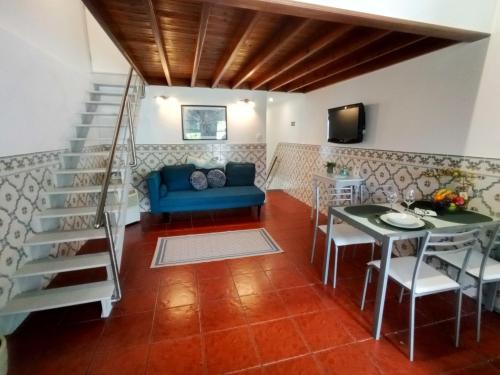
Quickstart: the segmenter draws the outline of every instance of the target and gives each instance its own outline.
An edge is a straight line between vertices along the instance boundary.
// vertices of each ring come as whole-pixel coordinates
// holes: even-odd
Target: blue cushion
[[[162,178],[164,183],[167,187],[168,191],[192,190],[190,179],[191,174],[195,171],[195,166],[192,164],[184,164],[178,165],[166,166],[162,168],[161,173]]]
[[[255,186],[226,187],[215,189],[208,189],[200,191],[193,190],[187,191],[179,191],[169,192],[167,196],[160,199],[160,208],[166,212],[199,211],[228,208],[245,207],[264,204],[265,196],[264,192]]]
[[[165,184],[161,184],[160,187],[159,191],[160,197],[160,198],[166,196],[168,194],[168,190],[166,185]]]
[[[255,179],[255,163],[246,163],[228,162],[226,166],[226,170],[227,186],[253,186]]]

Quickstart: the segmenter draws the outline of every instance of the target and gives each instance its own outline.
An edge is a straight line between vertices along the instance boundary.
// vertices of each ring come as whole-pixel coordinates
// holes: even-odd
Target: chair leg
[[[480,342],[480,335],[481,321],[482,305],[483,285],[480,280],[478,285],[477,292],[477,296],[476,300],[477,306],[477,310],[476,315],[477,313],[476,320],[476,338],[477,342]]]
[[[414,342],[415,320],[415,306],[416,300],[415,296],[411,296],[410,310],[409,325],[410,323],[409,336],[409,346],[408,350],[410,362],[414,360]]]
[[[337,274],[337,270],[339,253],[339,249],[337,245],[335,245],[335,257],[334,261],[333,278],[333,288],[336,288]],[[345,247],[343,251],[345,252]]]
[[[372,267],[368,265],[365,277],[363,292],[362,297],[361,306],[361,310],[364,310],[366,297],[366,294],[369,280],[371,279],[372,269]]]
[[[489,309],[490,311],[494,311],[495,310],[496,300],[497,290],[498,286],[498,282],[495,282],[493,285],[492,297],[491,304]]]
[[[462,289],[460,288],[457,292],[456,312],[456,316],[455,337],[455,346],[458,347],[459,345],[460,336],[461,318],[462,298]]]
[[[371,259],[369,260],[373,261],[374,257],[375,243],[372,243],[371,246]]]
[[[400,293],[398,301],[400,302],[398,303],[402,303],[403,298],[404,294],[404,289],[405,291],[404,287],[401,287]]]
[[[314,261],[315,251],[317,236],[318,228],[316,224],[314,231],[312,247],[311,256],[310,262],[313,263]]]

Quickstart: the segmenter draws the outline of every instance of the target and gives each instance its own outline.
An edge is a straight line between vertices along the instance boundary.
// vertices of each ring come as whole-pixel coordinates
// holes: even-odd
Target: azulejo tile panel
[[[5,303],[13,292],[15,285],[10,277],[30,256],[23,250],[23,244],[27,236],[33,233],[32,225],[33,215],[45,208],[47,202],[41,192],[53,185],[53,179],[52,170],[59,168],[59,155],[62,151],[51,151],[0,158],[0,307]]]
[[[449,155],[414,153],[356,148],[330,145],[314,145],[287,143],[279,143],[272,158],[277,157],[277,164],[270,178],[271,182],[270,189],[281,189],[310,206],[312,198],[311,180],[313,172],[324,170],[324,164],[328,161],[334,161],[339,165],[345,166],[352,170],[358,170],[361,176],[366,178],[366,185],[374,200],[380,199],[383,194],[377,187],[381,185],[390,183],[394,185],[401,191],[411,186],[417,190],[418,199],[427,198],[437,189],[450,183],[450,178],[439,178],[425,176],[427,172],[434,169],[449,168],[457,168],[475,174],[474,185],[469,208],[476,211],[500,218],[500,160]],[[396,251],[400,254],[411,252],[412,248],[407,242],[396,246]],[[326,213],[327,202],[323,199],[320,203],[322,212]]]
[[[183,164],[186,160],[187,156],[198,157],[217,157],[221,163],[225,163],[230,161],[255,163],[256,167],[256,176],[255,183],[259,188],[264,188],[266,176],[266,144],[234,144],[206,143],[202,144],[140,144],[136,146],[138,167],[132,171],[132,185],[138,190],[140,205],[142,211],[149,211],[150,206],[145,178],[151,171],[158,170],[165,165]]]

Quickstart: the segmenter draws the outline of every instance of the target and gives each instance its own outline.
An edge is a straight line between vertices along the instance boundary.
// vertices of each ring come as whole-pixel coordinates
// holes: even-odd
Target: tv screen
[[[337,143],[358,143],[363,141],[363,133],[365,126],[365,119],[364,106],[362,103],[358,103],[335,108],[328,109],[328,142]]]

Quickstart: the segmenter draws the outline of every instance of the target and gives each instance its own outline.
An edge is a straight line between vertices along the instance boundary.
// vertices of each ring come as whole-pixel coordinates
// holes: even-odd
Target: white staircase
[[[125,84],[99,82],[93,84],[93,88],[88,92],[89,98],[84,104],[85,110],[78,114],[80,121],[74,127],[74,136],[69,139],[69,150],[60,154],[60,168],[54,171],[54,186],[44,192],[48,208],[34,215],[33,228],[35,232],[25,240],[24,249],[28,259],[10,278],[15,281],[16,293],[0,310],[0,334],[10,334],[24,319],[31,312],[93,302],[102,302],[102,317],[108,317],[112,309],[112,303],[122,298],[118,277],[123,243],[131,159],[135,162],[134,148],[130,143],[133,139],[134,120],[144,87],[143,82],[131,72]],[[40,289],[59,273],[94,269],[106,268],[107,279],[93,282],[54,288]],[[60,255],[61,246],[68,248],[76,245],[77,250],[87,241],[104,239],[107,244],[98,252],[79,255]],[[122,121],[117,125],[120,112]]]

